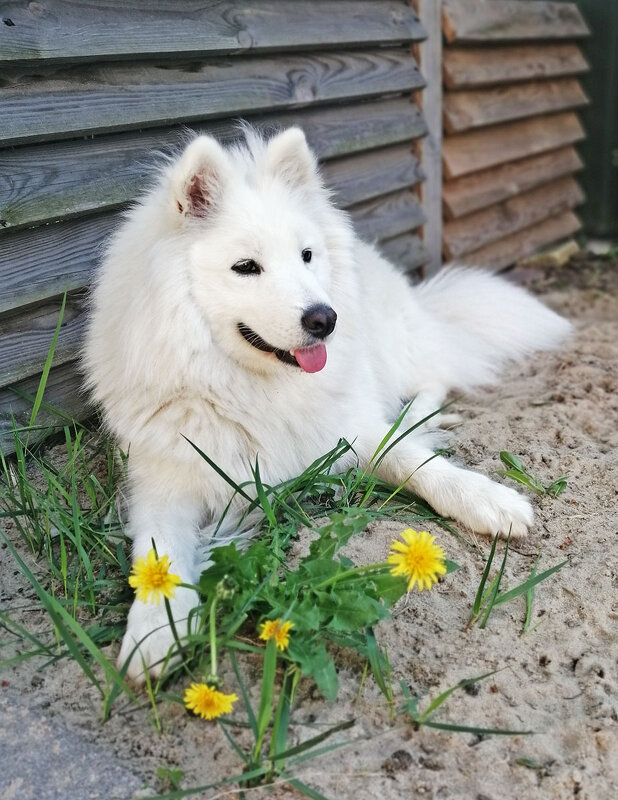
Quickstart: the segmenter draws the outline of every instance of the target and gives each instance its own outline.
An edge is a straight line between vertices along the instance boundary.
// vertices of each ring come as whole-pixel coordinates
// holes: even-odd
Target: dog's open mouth
[[[325,366],[327,357],[325,344],[319,344],[309,347],[296,349],[292,351],[283,350],[272,346],[267,343],[254,331],[243,323],[238,323],[237,327],[240,333],[247,342],[260,351],[273,354],[282,362],[297,367],[309,373],[319,372]]]

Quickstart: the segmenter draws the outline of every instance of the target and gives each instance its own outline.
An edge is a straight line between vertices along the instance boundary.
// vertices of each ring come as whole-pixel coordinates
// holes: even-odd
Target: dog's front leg
[[[513,537],[526,535],[528,527],[533,523],[533,510],[527,499],[512,489],[495,482],[483,475],[455,465],[443,457],[437,456],[427,447],[414,441],[412,434],[393,448],[380,463],[370,446],[356,450],[368,459],[369,468],[386,481],[396,486],[403,485],[427,501],[442,516],[455,519],[476,533],[507,536],[510,532]]]
[[[200,516],[200,505],[188,498],[165,501],[161,498],[142,493],[133,495],[130,503],[128,536],[133,540],[133,559],[145,558],[154,545],[159,558],[167,554],[171,563],[170,572],[180,576],[183,583],[195,583],[198,577],[199,568],[196,556],[197,533]],[[136,598],[129,612],[126,630],[118,658],[119,669],[128,661],[127,676],[139,682],[145,681],[145,667],[153,676],[158,676],[162,670],[169,652],[175,643],[174,631],[170,625],[166,607],[163,601],[157,604],[144,602]],[[187,633],[189,613],[198,604],[198,596],[194,590],[177,587],[170,604],[176,634],[181,638]]]

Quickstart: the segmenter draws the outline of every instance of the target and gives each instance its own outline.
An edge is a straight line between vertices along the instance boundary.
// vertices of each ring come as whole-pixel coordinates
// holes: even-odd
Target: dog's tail
[[[461,360],[456,371],[464,372],[455,383],[465,389],[492,379],[504,363],[511,360],[519,360],[535,351],[557,349],[571,332],[570,323],[545,306],[526,291],[491,273],[459,267],[444,269],[431,279],[415,287],[415,295],[422,308],[437,320],[441,320],[449,341],[445,343],[454,354],[460,351]]]

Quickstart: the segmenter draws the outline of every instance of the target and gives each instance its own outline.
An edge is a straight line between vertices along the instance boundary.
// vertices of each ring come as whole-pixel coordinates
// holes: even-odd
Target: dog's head
[[[333,262],[341,259],[351,240],[345,217],[332,207],[318,174],[316,162],[300,129],[293,127],[265,142],[249,131],[247,146],[225,149],[215,140],[204,135],[191,142],[169,173],[168,195],[176,234],[185,253],[193,298],[206,319],[214,340],[232,357],[250,369],[265,372],[290,368],[315,373],[325,366],[327,344],[336,331],[337,311],[331,300]]]

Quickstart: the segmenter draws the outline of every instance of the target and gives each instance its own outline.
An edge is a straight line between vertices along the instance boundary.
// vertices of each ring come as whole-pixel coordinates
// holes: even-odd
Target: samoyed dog
[[[370,245],[356,239],[346,214],[334,207],[318,173],[316,161],[300,128],[290,128],[266,141],[247,130],[245,143],[226,149],[207,135],[195,138],[178,158],[164,167],[154,188],[129,211],[108,246],[95,284],[84,358],[89,387],[109,429],[128,454],[128,529],[135,557],[144,557],[155,542],[159,554],[167,554],[184,583],[196,583],[203,563],[204,527],[220,518],[231,499],[232,489],[187,442],[188,438],[239,484],[250,479],[258,456],[262,480],[271,486],[296,476],[345,437],[355,449],[343,458],[342,470],[359,458],[362,467],[372,470],[375,451],[408,399],[414,398],[404,428],[438,409],[451,389],[465,391],[493,381],[505,362],[560,345],[571,326],[519,288],[486,272],[448,269],[415,287]],[[375,469],[380,478],[396,486],[404,484],[442,514],[479,533],[523,536],[534,519],[530,502],[515,491],[434,454],[435,417],[402,440]],[[143,679],[143,664],[157,675],[173,642],[164,606],[134,602],[119,657],[133,679]],[[198,596],[182,587],[170,604],[181,635]]]

